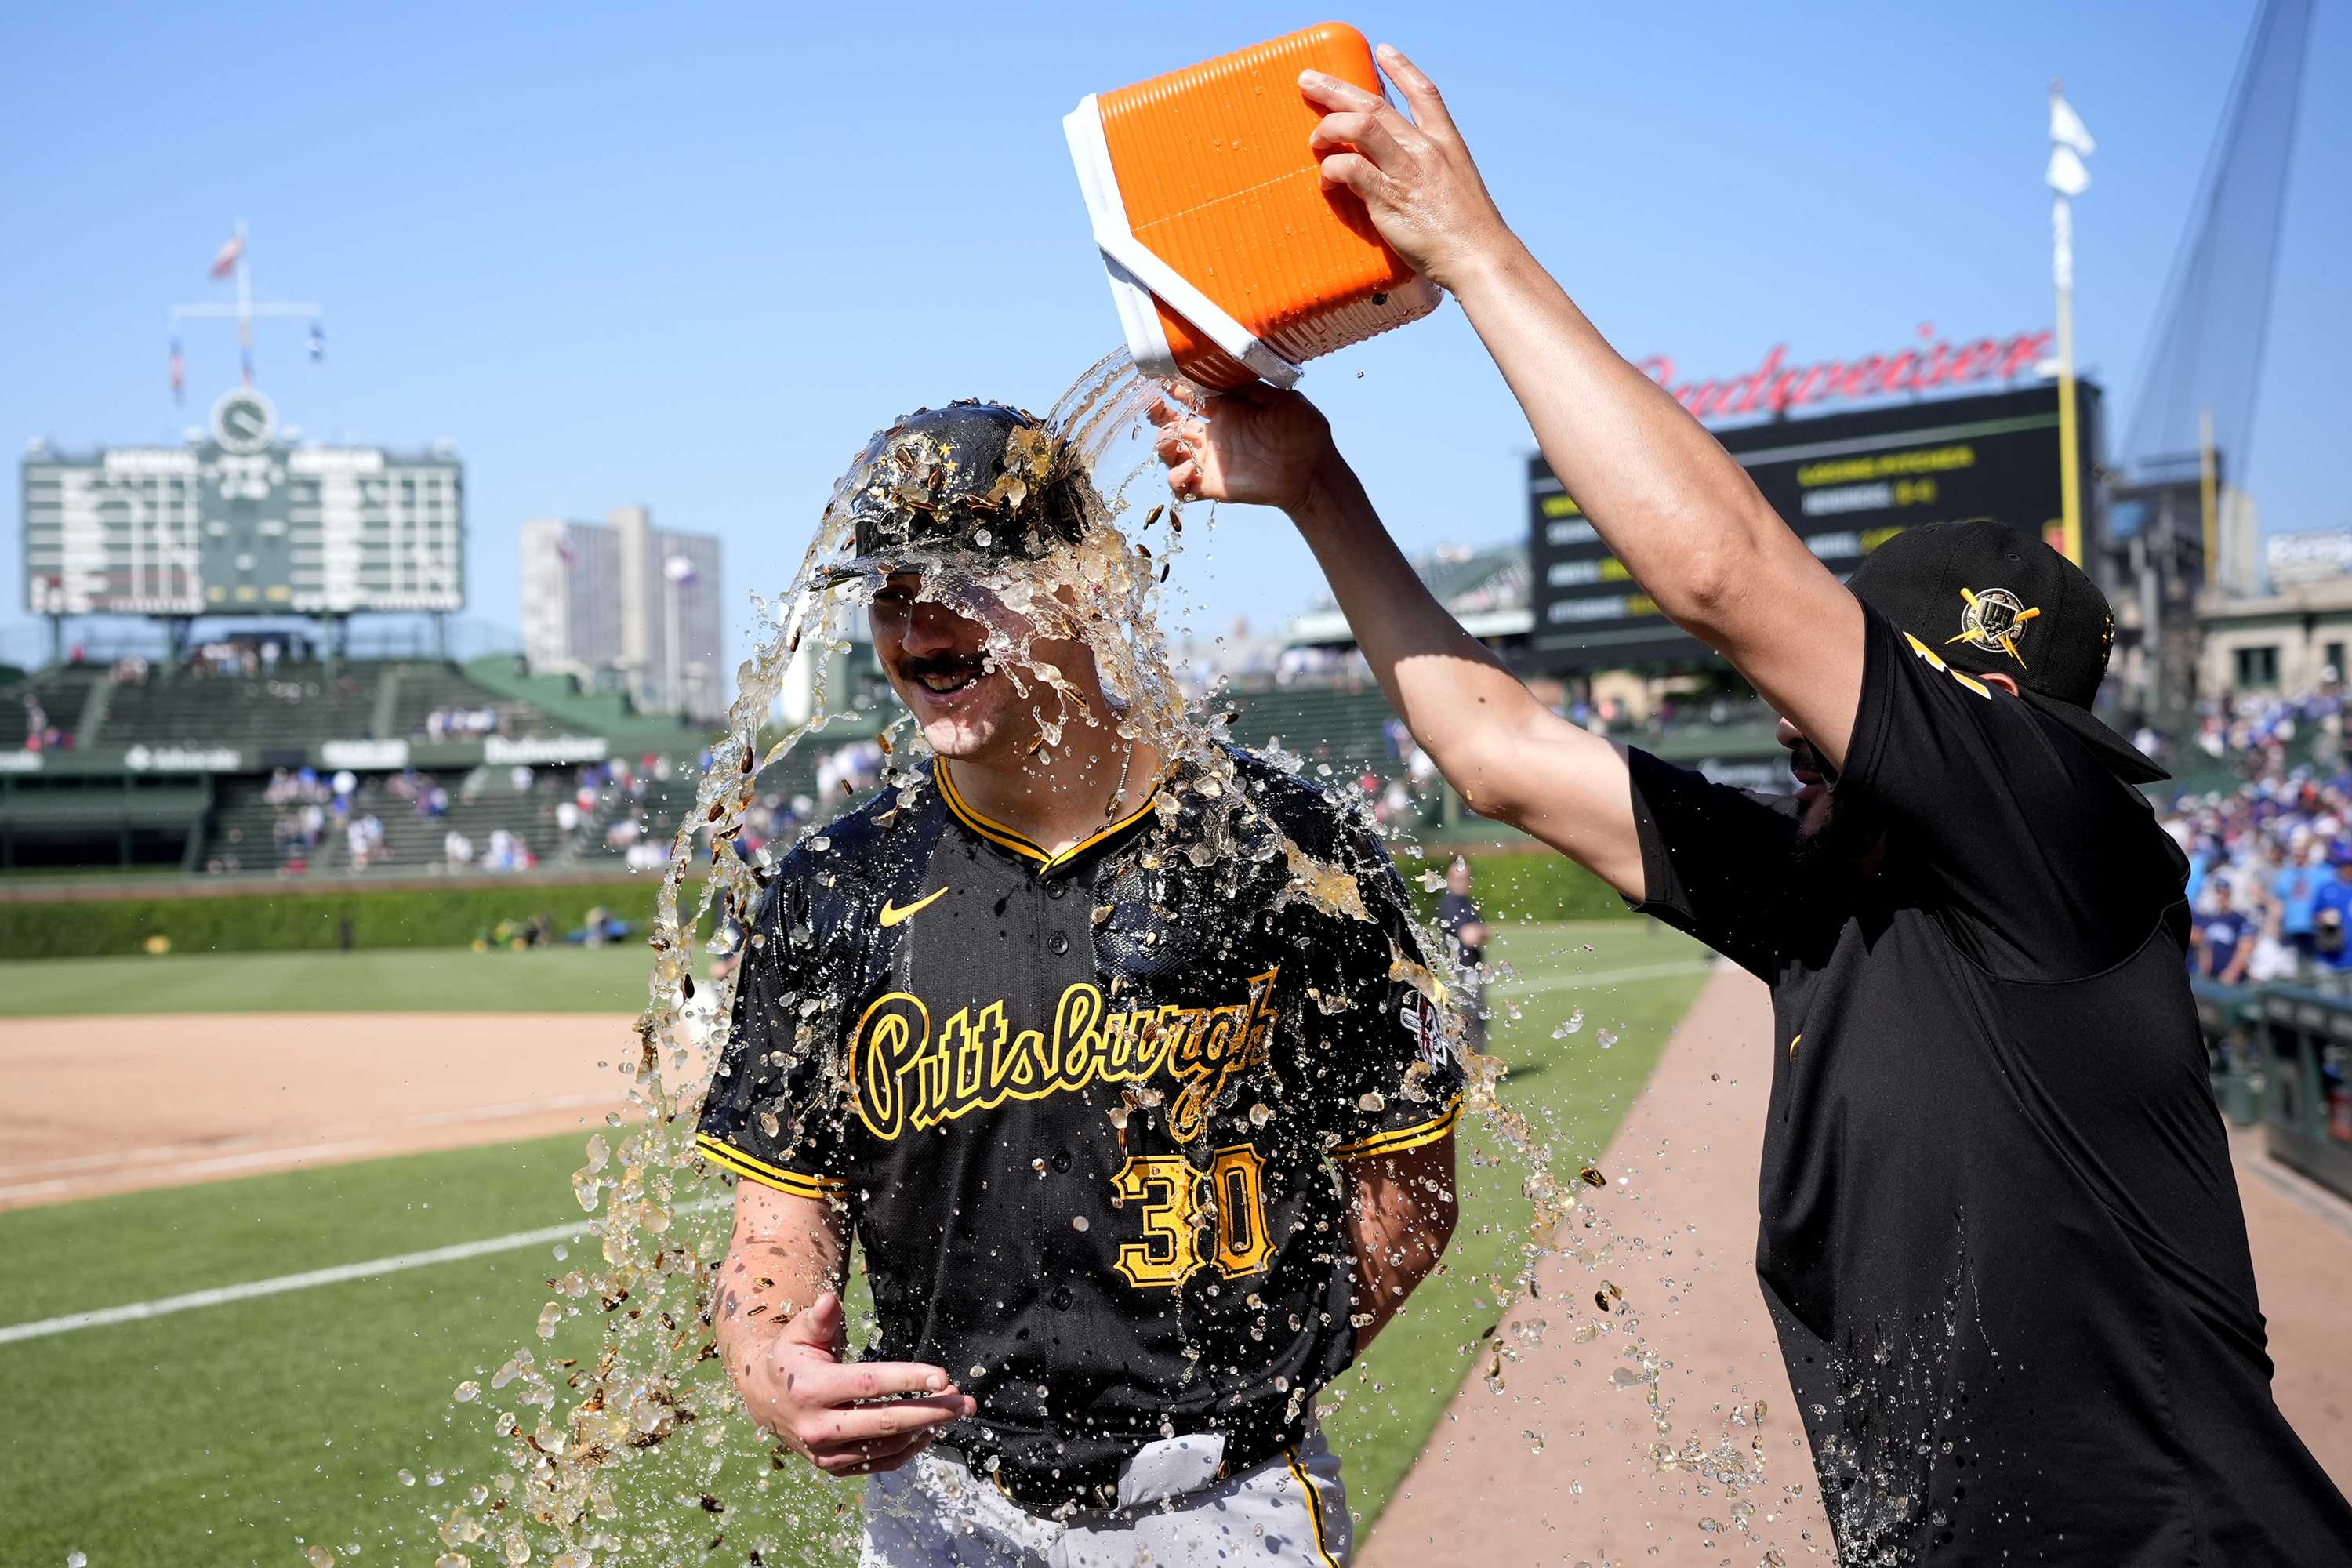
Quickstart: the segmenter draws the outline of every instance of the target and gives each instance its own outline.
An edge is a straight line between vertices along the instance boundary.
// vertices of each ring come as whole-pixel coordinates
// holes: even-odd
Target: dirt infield
[[[594,1016],[265,1014],[0,1021],[0,1204],[1,1209],[303,1166],[552,1134],[591,1124],[623,1104],[625,1085],[607,1063],[635,1058],[634,1019]]]
[[[1673,1431],[1655,1433],[1639,1389],[1612,1386],[1622,1342],[1573,1343],[1563,1321],[1591,1315],[1545,1304],[1589,1299],[1596,1279],[1580,1265],[1551,1259],[1538,1276],[1539,1300],[1520,1302],[1505,1325],[1549,1314],[1553,1331],[1507,1373],[1504,1393],[1489,1393],[1479,1370],[1465,1383],[1359,1559],[1364,1568],[1436,1563],[1551,1563],[1701,1567],[1758,1560],[1769,1544],[1789,1563],[1834,1559],[1806,1447],[1754,1273],[1757,1174],[1769,1072],[1762,1055],[1770,1020],[1763,986],[1727,963],[1708,981],[1612,1142],[1601,1169],[1630,1181],[1611,1202],[1621,1236],[1643,1237],[1609,1272],[1641,1311],[1652,1347],[1674,1363],[1660,1382]],[[2352,1362],[2343,1335],[2344,1303],[2352,1298],[2352,1207],[2271,1163],[2252,1138],[2237,1142],[2240,1184],[2269,1332],[2278,1404],[2338,1484],[2352,1489]],[[1755,1542],[1743,1544],[1731,1527],[1735,1498],[1683,1471],[1659,1474],[1648,1457],[1652,1443],[1752,1436],[1723,1420],[1731,1405],[1766,1401],[1767,1490],[1753,1494]]]

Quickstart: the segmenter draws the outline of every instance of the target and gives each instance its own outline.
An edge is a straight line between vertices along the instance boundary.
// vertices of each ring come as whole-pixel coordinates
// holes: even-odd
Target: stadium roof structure
[[[1475,637],[1488,638],[1524,636],[1532,629],[1529,557],[1524,540],[1479,550],[1446,545],[1412,563],[1416,574],[1432,593]],[[1355,637],[1335,602],[1328,596],[1286,625],[1284,639],[1286,646],[1328,646],[1353,644]]]

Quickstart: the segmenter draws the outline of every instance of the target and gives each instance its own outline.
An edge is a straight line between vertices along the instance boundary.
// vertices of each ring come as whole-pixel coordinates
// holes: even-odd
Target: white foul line
[[[148,1320],[188,1310],[319,1287],[372,1279],[398,1272],[506,1252],[583,1236],[590,1222],[584,1217],[580,1221],[398,1256],[187,1293],[177,1296],[0,1327],[0,1345],[80,1330]],[[708,1209],[733,1201],[726,1196],[700,1199],[680,1206],[681,1213]]]

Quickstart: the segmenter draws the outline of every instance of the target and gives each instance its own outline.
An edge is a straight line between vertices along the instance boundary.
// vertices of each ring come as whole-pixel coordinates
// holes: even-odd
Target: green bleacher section
[[[93,689],[106,679],[107,670],[98,668],[71,666],[29,675],[22,675],[0,687],[0,749],[22,748],[27,739],[30,712],[27,698],[37,703],[49,723],[75,735],[78,731]]]
[[[332,667],[321,663],[281,664],[273,673],[229,676],[154,668],[142,679],[114,684],[96,733],[81,736],[81,745],[189,745],[297,748],[335,740],[422,738],[434,710],[494,711],[501,732],[514,737],[563,733],[562,721],[534,705],[484,689],[467,679],[452,664],[353,661]]]
[[[270,781],[252,777],[221,780],[200,864],[232,872],[274,871],[298,861],[310,873],[346,874],[356,869],[411,876],[443,871],[446,836],[454,829],[472,841],[475,867],[488,855],[493,832],[502,828],[527,845],[542,866],[576,858],[565,852],[577,847],[557,823],[558,805],[576,788],[575,770],[566,766],[534,769],[530,790],[516,791],[508,766],[490,766],[467,772],[419,773],[413,776],[421,790],[439,786],[448,796],[444,816],[421,815],[415,801],[393,794],[394,774],[363,776],[352,800],[351,818],[374,817],[382,827],[382,840],[363,868],[353,865],[348,835],[331,810],[321,804],[322,830],[315,845],[282,845],[274,829],[279,818],[299,823],[306,802],[274,805],[267,798]],[[570,838],[583,839],[590,828],[585,823]],[[593,820],[601,849],[602,817]]]
[[[1234,741],[1258,749],[1278,742],[1285,750],[1304,756],[1309,763],[1328,763],[1333,766],[1370,767],[1376,773],[1390,774],[1400,767],[1382,730],[1391,711],[1377,686],[1301,686],[1226,695],[1211,707],[1237,713],[1228,730]]]
[[[114,684],[96,733],[82,737],[82,746],[300,747],[337,739],[369,737],[378,685],[385,667],[351,664],[331,674],[323,664],[283,665],[272,676],[236,677],[152,668],[142,680]]]

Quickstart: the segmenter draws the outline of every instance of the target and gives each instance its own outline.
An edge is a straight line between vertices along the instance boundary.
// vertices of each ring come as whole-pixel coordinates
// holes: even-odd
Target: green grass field
[[[247,1013],[511,1012],[634,1014],[645,1005],[649,965],[645,950],[635,942],[595,950],[557,948],[520,953],[455,949],[396,949],[347,952],[277,952],[87,958],[0,963],[0,1016],[68,1016],[136,1014]]]
[[[588,1347],[585,1330],[566,1331],[553,1352],[530,1337],[556,1260],[549,1245],[0,1345],[0,1560],[45,1565],[86,1552],[90,1568],[257,1563],[299,1568],[313,1547],[347,1564],[432,1563],[425,1527],[468,1485],[495,1476],[504,1447],[488,1430],[488,1401],[458,1407],[449,1391],[461,1378],[483,1378],[518,1346],[576,1355]],[[565,1223],[579,1218],[565,1177],[581,1162],[577,1137],[396,1159],[0,1214],[0,1249],[12,1260],[0,1326],[234,1285]],[[630,1011],[644,983],[635,952],[269,956],[0,965],[0,995],[16,1015],[271,1007]],[[1510,930],[1496,941],[1526,1016],[1499,1024],[1491,1047],[1515,1066],[1506,1097],[1545,1133],[1556,1164],[1571,1167],[1601,1150],[1702,979],[1693,944],[1644,921]],[[1463,1136],[1463,1221],[1442,1274],[1339,1386],[1345,1395],[1327,1421],[1345,1458],[1360,1531],[1408,1468],[1496,1317],[1480,1279],[1510,1274],[1528,1211],[1511,1163],[1476,1165],[1495,1152],[1481,1128]],[[776,1471],[740,1420],[672,1440],[623,1489],[627,1528],[670,1542],[618,1561],[746,1562],[749,1552],[772,1568],[833,1560],[807,1544],[809,1528],[853,1518],[855,1492]],[[720,1214],[698,1215],[688,1227],[716,1247]],[[1563,1040],[1552,1031],[1575,1008],[1585,1026]],[[732,1511],[714,1517],[701,1496],[716,1494]]]

